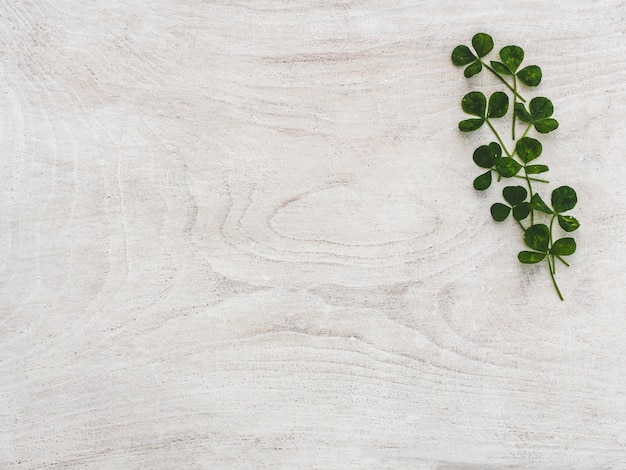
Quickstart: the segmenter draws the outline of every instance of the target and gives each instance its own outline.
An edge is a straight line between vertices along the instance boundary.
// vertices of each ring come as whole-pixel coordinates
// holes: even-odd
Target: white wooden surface
[[[457,469],[626,469],[626,406],[625,237],[626,7],[623,1],[420,1],[154,0],[146,3],[123,0],[7,0],[0,5],[0,164],[0,469],[364,468]],[[449,61],[450,51],[480,30],[493,34],[497,49],[512,42],[525,48],[527,61],[542,66],[545,80],[535,93],[553,99],[561,128],[542,139],[552,187],[568,183],[579,191],[579,250],[558,274],[566,302],[556,299],[546,270],[519,266],[515,257],[521,245],[516,225],[492,223],[487,208],[499,197],[497,188],[481,197],[470,186],[477,169],[471,160],[472,149],[491,138],[486,131],[469,136],[457,132],[462,94],[473,89],[499,89],[487,74],[467,81]]]

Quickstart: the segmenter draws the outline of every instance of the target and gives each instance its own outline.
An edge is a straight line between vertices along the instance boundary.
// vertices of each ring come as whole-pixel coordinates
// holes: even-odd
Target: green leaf
[[[549,167],[545,165],[528,165],[530,166],[526,166],[526,173],[529,174],[540,174],[549,171]]]
[[[526,109],[523,103],[518,102],[515,104],[514,111],[517,118],[518,118],[523,122],[529,123],[533,120],[530,114]]]
[[[497,159],[501,157],[502,155],[502,149],[500,145],[496,142],[489,142],[488,146],[491,152],[495,155]]]
[[[548,253],[548,247],[550,239],[550,235],[549,228],[544,224],[537,224],[526,229],[524,236],[524,241],[529,247],[533,249],[544,253]]]
[[[459,45],[453,50],[451,58],[454,65],[459,66],[463,66],[468,64],[476,60],[477,58],[466,45]]]
[[[534,123],[535,129],[540,133],[548,133],[558,128],[558,121],[554,119],[550,118],[549,119],[545,119],[538,121]]]
[[[508,216],[511,210],[510,207],[501,203],[496,203],[491,206],[490,212],[495,221],[504,221]]]
[[[537,158],[541,155],[542,151],[542,144],[537,140],[533,138],[527,137],[523,137],[517,141],[516,146],[516,151],[521,160],[525,163],[527,163]]]
[[[496,166],[496,170],[501,176],[506,178],[511,177],[517,174],[520,170],[521,166],[518,162],[513,159],[508,157],[498,159]]]
[[[552,102],[548,99],[544,97],[535,97],[530,101],[529,106],[529,110],[533,120],[533,122],[548,118],[552,115],[554,111]]]
[[[527,195],[527,191],[524,187],[520,186],[508,186],[503,189],[503,194],[504,198],[511,206],[515,206],[521,203],[525,200]]]
[[[532,209],[548,214],[553,214],[553,212],[547,205],[543,200],[538,193],[535,193],[532,197],[530,202]]]
[[[482,145],[475,150],[473,154],[473,160],[479,167],[486,168],[492,168],[495,164],[499,156],[491,145]],[[497,149],[500,149],[500,156],[501,154],[501,150],[499,144]]]
[[[484,119],[486,109],[487,101],[485,96],[482,92],[474,91],[467,94],[463,97],[461,105],[464,112],[468,114],[478,116]]]
[[[579,228],[580,225],[577,219],[571,216],[562,215],[558,215],[558,222],[562,229],[567,232],[572,232]]]
[[[509,45],[501,49],[500,53],[500,57],[504,65],[508,68],[511,73],[515,73],[519,66],[522,62],[524,57],[524,52],[522,48],[513,45]]]
[[[572,255],[576,250],[576,241],[572,238],[563,238],[554,242],[550,251],[551,254],[562,256]]]
[[[491,169],[475,178],[473,185],[475,189],[481,191],[485,190],[490,187],[492,182],[492,178]]]
[[[531,87],[535,87],[539,85],[541,81],[542,77],[542,73],[541,68],[535,65],[531,65],[526,67],[521,70],[516,74],[519,79],[526,85]]]
[[[478,56],[479,57],[483,57],[489,53],[493,49],[494,45],[493,40],[491,36],[485,33],[479,33],[474,35],[472,39],[472,44]]]
[[[531,208],[530,203],[526,202],[522,202],[521,204],[517,205],[513,208],[513,216],[516,220],[520,221],[526,218],[530,214]]]
[[[468,120],[461,121],[459,124],[459,129],[464,132],[469,132],[474,131],[480,128],[483,124],[484,123],[484,119],[466,119]]]
[[[502,75],[511,75],[511,73],[505,65],[500,62],[495,61],[491,61],[490,63],[492,68],[499,74]]]
[[[521,263],[528,264],[533,264],[537,263],[541,261],[545,258],[546,254],[544,253],[540,253],[528,251],[522,251],[518,254],[518,258]]]
[[[482,70],[482,65],[480,62],[476,61],[469,65],[468,65],[464,71],[464,75],[467,79],[481,72]]]
[[[495,92],[489,97],[488,114],[488,118],[499,118],[504,116],[508,112],[509,99],[506,93],[502,92]]]
[[[577,201],[577,197],[576,193],[574,189],[568,186],[562,186],[555,189],[552,193],[551,199],[552,205],[554,212],[559,213],[565,212],[572,209],[576,205]]]

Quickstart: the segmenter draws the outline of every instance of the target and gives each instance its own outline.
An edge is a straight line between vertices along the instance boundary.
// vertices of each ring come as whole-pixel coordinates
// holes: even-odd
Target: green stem
[[[517,83],[516,76],[517,75],[513,74],[513,103],[512,124],[512,140],[515,141],[515,125],[516,119],[515,108],[517,93]]]
[[[562,263],[568,267],[570,266],[561,256],[557,255],[555,255],[557,259],[559,259]]]
[[[502,148],[508,157],[510,158],[512,155],[507,149],[498,133],[488,119],[485,119],[485,121],[492,131],[499,142]]]
[[[561,301],[565,300],[564,299],[558,286],[552,270],[552,268],[549,257],[545,258],[547,259],[549,266],[549,270],[552,281],[556,291]]]
[[[481,59],[479,59],[481,64],[496,76],[510,91],[514,92],[517,97],[523,102],[525,103],[526,101],[523,97],[516,92],[507,81],[503,79],[501,75],[496,72],[491,66],[486,63]]]
[[[556,215],[553,215],[551,219],[549,229],[550,249],[552,248],[553,244],[553,225]],[[552,261],[553,273],[556,274],[556,270],[555,255],[551,254]]]
[[[549,181],[542,179],[531,177],[526,177],[518,175],[514,175],[515,178],[523,179],[527,179],[533,181],[544,183],[549,183]]]

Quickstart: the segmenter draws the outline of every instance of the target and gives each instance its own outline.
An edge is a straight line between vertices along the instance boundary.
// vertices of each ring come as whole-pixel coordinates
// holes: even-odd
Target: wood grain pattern
[[[626,8],[622,1],[468,2],[421,0],[287,1],[283,0],[11,1],[0,4],[0,112],[0,467],[9,469],[336,468],[487,469],[626,468],[625,261],[624,157],[626,102]],[[499,47],[512,43],[524,46],[529,61],[543,66],[544,82],[536,93],[553,99],[561,128],[542,141],[553,187],[568,183],[579,191],[579,248],[569,269],[558,272],[566,301],[559,303],[545,271],[517,265],[516,226],[493,224],[487,211],[495,194],[477,196],[470,185],[476,171],[470,152],[487,134],[464,136],[457,131],[461,95],[476,87],[497,89],[497,83],[482,75],[468,81],[449,63],[451,48],[482,30],[492,33]]]

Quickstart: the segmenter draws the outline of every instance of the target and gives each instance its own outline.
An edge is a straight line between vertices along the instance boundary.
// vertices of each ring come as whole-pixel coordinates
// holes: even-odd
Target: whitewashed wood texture
[[[0,6],[1,85],[0,287],[0,469],[364,468],[451,469],[626,469],[625,183],[626,179],[626,7],[623,1],[445,1],[129,0],[5,0]],[[552,98],[561,128],[542,139],[551,182],[543,192],[566,183],[578,190],[579,250],[557,274],[566,300],[558,301],[545,268],[519,266],[520,232],[513,223],[495,224],[488,213],[499,189],[480,196],[470,186],[478,171],[471,159],[473,148],[492,139],[486,131],[464,136],[457,129],[462,95],[473,89],[495,91],[500,85],[485,73],[468,81],[449,61],[452,48],[481,30],[493,34],[498,48],[517,43],[545,73],[541,87],[525,94]]]

